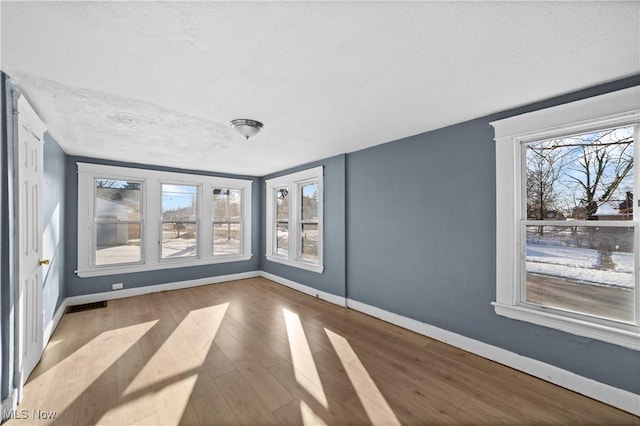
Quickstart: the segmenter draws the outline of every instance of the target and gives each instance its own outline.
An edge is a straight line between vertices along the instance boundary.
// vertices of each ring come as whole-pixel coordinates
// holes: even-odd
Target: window
[[[319,219],[318,213],[319,201],[319,185],[317,181],[306,182],[298,185],[300,214],[297,226],[298,227],[300,242],[300,258],[307,261],[317,263],[318,259],[318,241]]]
[[[83,277],[246,260],[251,259],[251,181],[247,180],[175,173],[82,163],[78,164],[78,275]]]
[[[496,132],[496,170],[497,296],[494,304],[497,314],[640,350],[640,296],[638,271],[640,254],[640,208],[634,209],[633,195],[639,193],[640,175],[633,167],[640,157],[635,145],[640,133],[640,89],[633,88],[493,122]]]
[[[96,178],[94,182],[95,192],[93,238],[95,245],[93,252],[95,254],[94,265],[108,265],[134,263],[139,263],[142,258],[141,232],[142,228],[142,182]]]
[[[232,189],[215,188],[213,192],[213,256],[233,255],[242,253],[242,202],[241,191]]]
[[[285,264],[321,273],[323,269],[322,258],[322,195],[323,171],[322,166],[312,169],[267,180],[267,239],[266,243],[267,251],[266,256],[268,260]]]
[[[275,231],[276,232],[275,239],[275,253],[286,256],[288,255],[289,222],[288,192],[288,188],[276,188],[275,191],[276,202]]]
[[[198,222],[198,186],[168,184],[162,183],[162,243],[161,256],[163,259],[180,257],[197,256],[198,252],[197,248]]]

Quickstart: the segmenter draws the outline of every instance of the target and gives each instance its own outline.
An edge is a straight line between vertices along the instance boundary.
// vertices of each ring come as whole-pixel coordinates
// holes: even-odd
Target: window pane
[[[283,254],[288,254],[288,237],[289,239],[288,223],[284,222],[278,222],[276,228],[276,253]]]
[[[318,182],[314,182],[309,184],[301,185],[300,189],[302,204],[301,208],[303,221],[307,220],[314,221],[318,221],[319,189]]]
[[[218,222],[231,221],[235,221],[239,222],[241,219],[241,190],[217,189],[213,189],[213,206],[214,216],[213,220]]]
[[[549,307],[605,318],[629,322],[634,320],[635,263],[634,258],[634,228],[622,226],[618,227],[574,226],[526,226],[526,302]]]
[[[197,255],[197,224],[194,222],[163,222],[162,227],[162,258],[173,258],[195,256]]]
[[[633,143],[634,127],[627,127],[600,131],[528,144],[526,148],[526,171],[527,215],[528,219],[543,220],[547,219],[562,220],[570,218],[584,220],[633,220]]]
[[[305,260],[316,262],[318,261],[318,224],[301,224],[301,258]]]
[[[218,223],[214,224],[213,237],[213,254],[216,255],[241,254],[241,225],[236,223],[227,223],[221,224]]]
[[[289,209],[288,202],[288,191],[285,187],[280,189],[276,189],[276,220],[288,220]]]
[[[95,179],[96,196],[95,205],[95,216],[96,220],[121,221],[136,221],[141,219],[141,183],[128,181],[101,179]]]
[[[104,265],[128,263],[135,263],[141,261],[141,225],[138,223],[96,223],[96,248],[95,265]]]
[[[162,184],[162,220],[167,222],[172,221],[196,221],[197,217],[197,186],[183,185]]]

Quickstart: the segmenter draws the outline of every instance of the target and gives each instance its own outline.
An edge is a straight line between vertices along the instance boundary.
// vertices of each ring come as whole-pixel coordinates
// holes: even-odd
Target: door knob
[[[39,260],[38,263],[39,266],[45,265],[49,265],[50,261],[49,259],[45,259],[43,260]]]

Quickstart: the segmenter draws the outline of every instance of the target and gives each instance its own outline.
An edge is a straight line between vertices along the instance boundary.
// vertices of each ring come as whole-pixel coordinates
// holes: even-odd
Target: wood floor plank
[[[215,341],[225,354],[231,361],[237,370],[250,384],[256,393],[271,410],[274,410],[288,402],[293,398],[289,392],[241,345],[242,344],[227,332],[218,334]]]
[[[101,386],[93,386],[83,393],[80,404],[81,408],[81,414],[80,423],[89,425],[98,424],[116,424],[126,419],[119,418],[110,410],[117,405],[118,395],[116,382]]]
[[[234,371],[226,374],[215,379],[215,383],[219,388],[241,424],[278,424],[272,414],[272,410],[268,408],[255,391],[254,387],[238,372]]]
[[[254,360],[250,358],[237,359],[233,362],[238,372],[247,380],[258,395],[267,406],[272,410],[276,409],[293,399],[293,397],[264,367]]]
[[[239,421],[232,408],[225,398],[223,393],[214,380],[205,369],[201,369],[198,373],[197,378],[190,397],[189,404],[192,409],[197,422],[201,425],[220,424],[237,424]]]
[[[320,419],[320,423],[333,424],[353,424],[357,423],[357,418],[343,408],[343,403],[350,400],[338,401],[332,397],[336,394],[333,390],[326,382],[316,383],[300,374],[297,376],[293,366],[287,363],[282,364],[271,368],[270,371],[287,389],[291,394],[295,396],[294,404],[298,410],[306,410],[314,415],[313,417]],[[282,410],[288,413],[289,409]],[[351,397],[355,396],[352,391]],[[290,406],[291,402],[285,405]],[[305,403],[302,407],[300,403]],[[277,409],[275,413],[281,410]]]
[[[289,402],[274,412],[274,414],[280,424],[285,425],[290,425],[295,426],[299,425],[312,426],[321,426],[331,424],[324,421],[302,401],[296,399]]]
[[[56,419],[9,419],[8,425],[54,424],[59,425],[110,424],[114,425],[307,424],[615,424],[640,426],[640,418],[536,378],[371,317],[314,298],[261,278],[250,279],[109,301],[107,308],[64,315],[25,387],[23,401],[18,409],[56,411]]]
[[[202,364],[212,378],[215,378],[235,370],[235,367],[231,361],[227,357],[222,350],[220,350],[218,346],[214,344],[208,353],[206,357],[202,362]]]
[[[267,369],[290,359],[282,352],[274,351],[270,346],[263,342],[259,335],[253,332],[250,327],[245,326],[233,319],[227,318],[222,323],[223,328],[237,339],[240,344],[259,362]]]

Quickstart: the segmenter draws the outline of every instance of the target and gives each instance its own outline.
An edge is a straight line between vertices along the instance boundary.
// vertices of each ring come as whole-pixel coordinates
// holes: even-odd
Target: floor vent
[[[69,314],[72,313],[82,312],[84,311],[96,309],[103,308],[107,307],[107,301],[102,301],[100,302],[96,302],[78,305],[68,307],[65,313]]]

